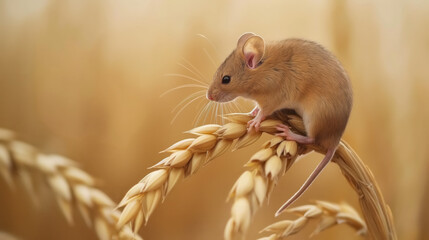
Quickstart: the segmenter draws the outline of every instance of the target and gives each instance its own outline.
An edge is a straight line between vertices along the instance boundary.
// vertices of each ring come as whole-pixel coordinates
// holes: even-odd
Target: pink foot
[[[275,128],[280,132],[276,134],[276,136],[280,136],[286,139],[287,140],[293,140],[289,138],[291,138],[291,134],[292,132],[289,127],[283,124],[280,124]]]
[[[310,144],[314,143],[314,138],[312,138],[305,136],[300,135],[295,133],[291,131],[289,127],[283,124],[280,124],[275,128],[280,132],[276,134],[276,136],[280,136],[290,141],[295,141],[302,144]]]

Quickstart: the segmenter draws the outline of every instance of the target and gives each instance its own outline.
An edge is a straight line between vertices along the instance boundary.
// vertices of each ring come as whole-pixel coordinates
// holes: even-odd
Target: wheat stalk
[[[56,198],[62,212],[69,223],[73,223],[73,207],[77,207],[81,214],[85,222],[89,226],[93,226],[100,240],[119,239],[141,239],[135,232],[134,234],[128,226],[121,229],[117,229],[115,225],[119,219],[120,212],[114,209],[116,205],[105,193],[95,187],[95,179],[87,173],[77,167],[76,163],[62,156],[56,155],[48,155],[40,153],[37,149],[26,143],[16,140],[13,132],[4,129],[0,129],[0,173],[9,185],[13,187],[15,178],[19,178],[33,200],[36,195],[35,190],[38,177],[46,181]]]
[[[356,230],[360,235],[365,236],[367,233],[366,225],[359,215],[352,207],[345,203],[339,204],[321,201],[316,201],[316,204],[300,206],[295,208],[288,209],[285,211],[299,215],[300,217],[294,220],[283,220],[270,225],[261,231],[265,233],[273,233],[269,236],[258,239],[261,240],[281,240],[289,236],[297,233],[303,229],[310,220],[320,220],[315,230],[310,237],[315,235],[333,226],[341,224],[347,224]]]
[[[336,153],[332,161],[338,165],[342,173],[352,187],[359,196],[359,201],[363,216],[368,228],[368,234],[371,239],[384,239],[395,240],[397,239],[396,230],[393,223],[393,217],[390,208],[386,203],[379,187],[371,171],[363,162],[350,146],[345,141],[341,141]]]
[[[359,202],[368,230],[368,238],[376,240],[380,239],[393,240],[397,240],[396,230],[393,223],[393,217],[390,208],[386,203],[379,187],[371,171],[364,163],[350,146],[343,140],[341,140],[332,161],[338,165],[342,173],[359,197]],[[305,134],[305,128],[302,119],[296,115],[285,111],[276,112],[274,118],[279,119],[289,125],[295,131]],[[323,150],[314,145],[306,145],[307,151],[313,150],[318,152],[324,154]]]

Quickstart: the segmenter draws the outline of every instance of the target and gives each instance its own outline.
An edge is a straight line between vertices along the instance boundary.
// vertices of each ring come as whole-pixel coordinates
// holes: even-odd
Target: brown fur
[[[260,65],[253,69],[249,68],[243,55],[243,36],[239,41],[236,49],[229,55],[216,72],[208,93],[216,101],[229,101],[239,96],[251,99],[256,101],[264,115],[270,115],[275,111],[286,108],[293,109],[303,118],[308,137],[314,138],[316,144],[326,149],[337,146],[346,126],[352,106],[352,90],[348,76],[339,62],[333,55],[323,47],[315,42],[299,39],[291,39],[265,44],[265,50]],[[221,80],[224,75],[231,75],[231,83],[222,85]]]

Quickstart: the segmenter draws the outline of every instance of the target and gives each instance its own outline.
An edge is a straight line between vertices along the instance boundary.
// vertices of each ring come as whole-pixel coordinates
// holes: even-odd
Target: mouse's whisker
[[[209,110],[209,114],[208,119],[209,122],[214,122],[212,121],[213,117],[213,111],[215,110],[216,102],[213,102]]]
[[[231,112],[230,103],[225,103],[223,104],[223,108],[224,110],[223,115],[234,112],[232,110]]]
[[[207,122],[206,121],[207,116],[209,112],[211,109],[209,108],[212,108],[213,103],[214,102],[210,101],[207,109],[206,109],[204,118],[203,123]]]
[[[205,74],[200,73],[202,72],[198,70],[193,64],[186,60],[187,59],[182,58],[183,60],[191,69],[190,69],[183,65],[182,66],[190,71],[192,71],[192,70],[196,72],[201,78],[202,79],[209,79],[205,76],[203,75]]]
[[[201,121],[202,113],[203,115],[208,108],[210,104],[210,101],[208,101],[203,108],[202,107],[196,119],[196,121],[194,121],[194,127],[195,125],[195,124],[199,124],[200,119]]]
[[[230,112],[238,112],[238,109],[236,105],[232,102],[228,102],[228,106],[230,110]]]
[[[183,84],[185,85],[180,85],[182,86],[175,87],[166,91],[159,96],[162,97],[163,97],[168,94],[176,90],[182,89],[185,88],[202,88],[207,89],[207,86],[196,84]]]
[[[212,48],[214,51],[216,55],[216,59],[217,59],[219,63],[220,61],[219,51],[213,42],[206,36],[202,34],[198,34],[196,35],[206,40]]]
[[[200,102],[199,100],[198,102],[195,106],[195,108],[198,112],[202,109],[200,108],[206,104],[204,103],[208,101],[208,99],[206,98],[201,98]]]
[[[232,103],[230,102],[227,103],[228,109],[228,111],[231,113],[236,112],[236,111]]]
[[[196,70],[193,70],[189,67],[188,67],[181,63],[176,63],[180,66],[187,70],[191,73],[196,77],[203,80],[207,78],[205,76],[200,73],[202,72],[196,72]]]
[[[222,126],[224,123],[224,117],[223,119],[224,115],[224,105],[222,102],[220,105],[221,114],[220,117]]]
[[[216,123],[218,119],[219,115],[218,117],[218,112],[220,104],[218,103],[216,103],[216,110],[214,118],[215,118],[214,122]]]
[[[224,104],[225,108],[225,109],[228,113],[232,113],[234,111],[231,111],[231,109],[230,105],[231,105],[229,102]]]
[[[215,102],[215,105],[212,112],[212,118],[213,120],[210,121],[216,123],[217,118],[217,114],[218,102]]]
[[[200,102],[199,100],[198,106],[196,107],[197,111],[197,113],[194,118],[192,126],[196,127],[199,122],[201,115],[208,104],[208,100],[206,98],[202,98]]]
[[[206,55],[212,63],[215,68],[216,66],[217,68],[218,64],[216,64],[214,60],[205,47],[204,49],[203,47],[203,50]]]
[[[190,101],[186,104],[176,113],[174,117],[170,123],[172,124],[182,111],[193,102],[202,97],[205,97],[203,96],[199,96]]]
[[[243,112],[243,111],[239,105],[239,104],[236,103],[236,101],[232,101],[232,104],[237,108],[239,112]]]
[[[210,107],[211,104],[213,104],[209,101],[206,105],[202,112],[201,113],[201,124],[204,124],[205,122],[205,118],[207,114],[207,112]],[[200,119],[199,120],[200,122]]]
[[[194,81],[201,84],[201,86],[205,86],[208,87],[208,83],[206,82],[204,82],[196,78],[183,74],[172,73],[170,74],[165,74],[165,76],[170,77],[179,77],[190,80]]]
[[[202,96],[204,96],[205,90],[201,90],[203,91],[198,91],[190,95],[177,104],[176,107],[170,112],[175,112],[177,108],[186,102],[191,100],[192,98],[192,100],[196,98],[198,98]]]

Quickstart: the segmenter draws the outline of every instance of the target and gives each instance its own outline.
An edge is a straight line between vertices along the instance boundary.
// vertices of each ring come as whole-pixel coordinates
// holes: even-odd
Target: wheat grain
[[[73,207],[76,207],[81,214],[85,222],[89,227],[93,226],[99,239],[103,240],[116,239],[141,239],[137,234],[133,233],[129,227],[125,227],[121,229],[117,229],[115,225],[119,219],[120,212],[114,209],[116,205],[105,193],[95,187],[95,179],[87,173],[77,167],[76,163],[62,156],[56,155],[48,155],[40,153],[37,149],[26,143],[16,140],[13,132],[4,129],[0,129],[0,173],[9,185],[14,188],[14,178],[20,178],[32,199],[37,199],[35,190],[36,179],[36,175],[45,180],[54,194],[62,212],[69,223],[73,224]]]
[[[261,233],[271,233],[271,235],[258,239],[261,240],[282,240],[289,236],[297,233],[306,226],[307,223],[311,220],[319,220],[315,230],[310,237],[311,237],[333,226],[341,224],[346,224],[354,228],[359,235],[365,236],[367,233],[367,229],[365,223],[354,209],[345,203],[338,204],[320,201],[316,201],[316,204],[300,206],[285,211],[299,215],[300,217],[294,220],[287,220],[279,221],[270,225],[261,231]]]

